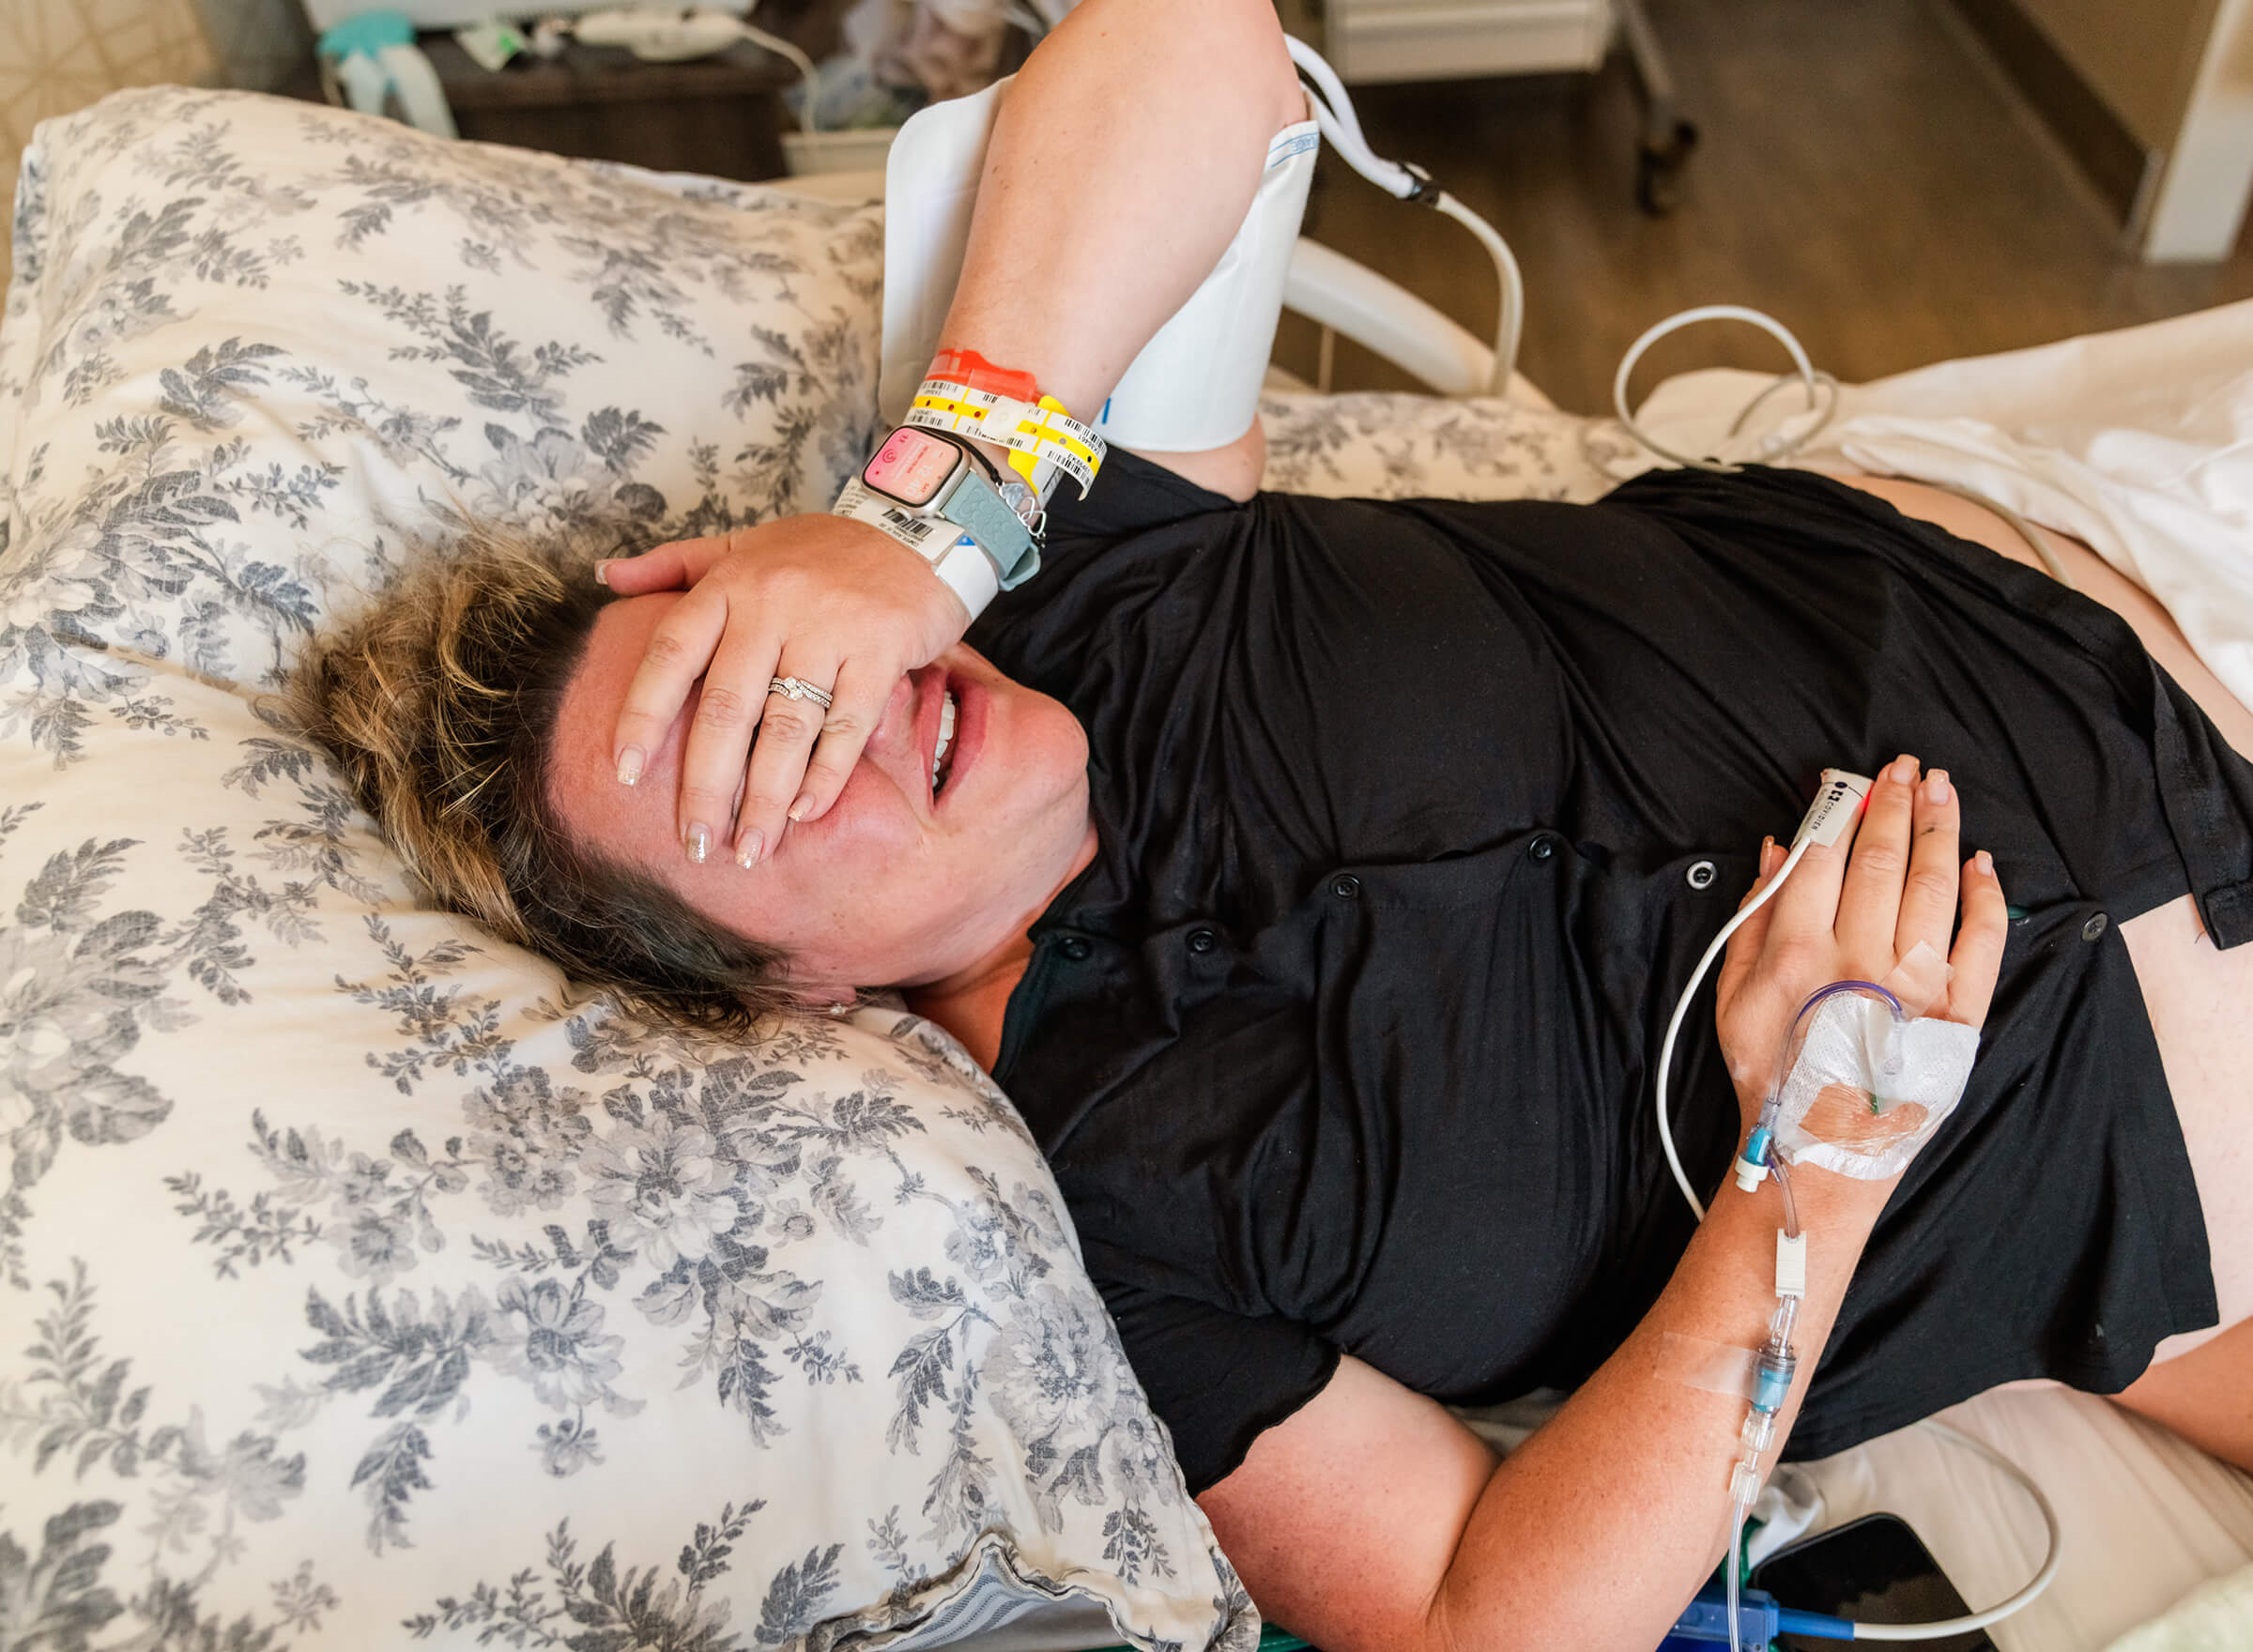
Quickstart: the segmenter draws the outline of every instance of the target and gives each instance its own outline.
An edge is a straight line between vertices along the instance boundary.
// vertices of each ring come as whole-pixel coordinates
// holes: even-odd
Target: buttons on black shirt
[[[1213,929],[1200,927],[1190,931],[1187,938],[1187,946],[1191,953],[1202,955],[1211,953],[1218,945],[1218,938]]]
[[[1549,861],[1556,852],[1556,840],[1548,835],[1536,835],[1527,846],[1526,851],[1529,857],[1538,863]]]
[[[1340,899],[1352,899],[1358,895],[1361,886],[1359,879],[1349,873],[1341,873],[1332,878],[1328,885],[1329,893]]]
[[[1082,962],[1091,956],[1093,950],[1092,944],[1086,939],[1074,935],[1063,937],[1058,943],[1058,950],[1065,959],[1074,962]]]
[[[2109,924],[2107,914],[2100,911],[2090,917],[2084,925],[2081,931],[2083,940],[2088,942],[2094,942],[2102,937]]]

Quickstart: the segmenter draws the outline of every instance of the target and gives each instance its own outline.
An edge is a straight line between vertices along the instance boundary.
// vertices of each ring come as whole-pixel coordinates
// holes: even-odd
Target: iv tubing
[[[1862,980],[1841,980],[1819,988],[1803,1002],[1780,1045],[1761,1117],[1763,1125],[1771,1123],[1791,1067],[1794,1051],[1801,1030],[1810,1015],[1828,1000],[1844,993],[1878,997],[1891,1008],[1896,1026],[1909,1018],[1894,993],[1875,983]],[[1770,1152],[1771,1163],[1781,1163],[1781,1155]]]
[[[1786,1216],[1786,1233],[1795,1239],[1801,1236],[1795,1203],[1786,1161],[1771,1146],[1769,1155],[1769,1167],[1782,1193]]]

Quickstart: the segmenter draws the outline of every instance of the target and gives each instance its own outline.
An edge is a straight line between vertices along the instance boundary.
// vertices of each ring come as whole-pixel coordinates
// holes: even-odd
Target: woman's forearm
[[[959,284],[941,338],[942,348],[972,348],[1000,366],[1029,372],[1075,416],[1093,418],[1136,355],[1213,269],[1253,202],[1273,134],[1306,113],[1276,15],[1268,0],[1086,0],[1038,47],[1008,90],[989,147]]]
[[[1774,1234],[1782,1219],[1780,1195],[1767,1185],[1751,1196],[1724,1187],[1661,1297],[1633,1334],[1525,1446],[1497,1468],[1470,1520],[1432,1611],[1433,1644],[1458,1648],[1550,1645],[1649,1647],[1724,1552],[1729,1482],[1747,1401],[1695,1386],[1699,1363],[1718,1348],[1757,1348],[1774,1308]],[[1799,1373],[1762,1466],[1772,1467],[1832,1325],[1851,1274],[1892,1184],[1862,1184],[1809,1171],[1796,1184],[1807,1242],[1808,1285],[1798,1323]]]

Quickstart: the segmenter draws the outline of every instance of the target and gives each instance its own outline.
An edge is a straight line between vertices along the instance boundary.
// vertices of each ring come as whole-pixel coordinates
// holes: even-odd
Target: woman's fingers
[[[743,790],[747,757],[774,703],[767,694],[781,644],[770,633],[731,628],[717,643],[686,730],[681,759],[678,816],[682,845],[690,861],[699,863],[723,850],[736,834],[730,824],[749,801]]]
[[[1943,1017],[1974,1028],[1983,1026],[1995,991],[2009,928],[2008,908],[1990,857],[1983,849],[1963,864],[1960,880],[1961,925],[1949,961],[1952,969]]]
[[[880,669],[863,658],[847,659],[837,676],[831,707],[824,718],[796,796],[789,803],[786,815],[793,821],[818,820],[828,812],[850,779],[866,743],[882,718],[899,675]]]
[[[1881,979],[1892,967],[1905,880],[1909,872],[1920,774],[1917,759],[1904,753],[1875,777],[1841,886],[1835,932],[1848,968],[1867,971],[1870,979]]]
[[[613,737],[612,759],[621,784],[636,784],[651,754],[658,751],[693,686],[711,662],[728,625],[728,602],[715,588],[692,589],[653,628],[643,657],[624,697]]]
[[[1935,769],[1914,790],[1914,834],[1906,880],[1901,892],[1897,925],[1890,941],[1895,957],[1906,958],[1920,942],[1945,956],[1958,904],[1959,801],[1945,771]]]
[[[732,537],[726,536],[668,543],[634,557],[604,559],[595,565],[594,576],[623,597],[689,588],[731,548]]]
[[[774,678],[789,677],[832,694],[832,707],[824,708],[817,698],[792,696],[778,691],[765,692],[756,743],[751,749],[737,820],[736,859],[743,867],[753,866],[772,852],[789,824],[789,812],[801,790],[807,764],[825,722],[835,712],[835,686],[841,677],[841,664],[825,655],[810,656],[793,643],[760,688],[767,691]]]
[[[1833,845],[1808,842],[1797,866],[1770,904],[1775,910],[1770,924],[1769,949],[1807,961],[1831,959],[1836,954],[1841,898],[1850,854],[1857,851],[1866,823],[1859,811]]]
[[[1717,993],[1724,1002],[1732,995],[1733,986],[1748,972],[1760,955],[1772,915],[1772,901],[1753,911],[1731,935],[1717,981]],[[1764,839],[1758,857],[1756,881],[1740,901],[1740,911],[1745,909],[1766,889],[1784,858],[1784,851],[1771,837]]]

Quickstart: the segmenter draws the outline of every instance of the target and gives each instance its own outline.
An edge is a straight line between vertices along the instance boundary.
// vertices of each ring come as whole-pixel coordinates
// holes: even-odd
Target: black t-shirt
[[[1199,1491],[1326,1384],[1341,1351],[1442,1401],[1474,1404],[1581,1379],[1623,1339],[1668,1278],[1693,1230],[1651,1121],[1651,1062],[1692,964],[1751,882],[1760,835],[1790,832],[1827,763],[1870,772],[1904,749],[1949,772],[1962,795],[1967,846],[1991,849],[2016,917],[1981,1058],[1960,1109],[1908,1170],[1865,1251],[1790,1445],[1796,1456],[1831,1453],[2003,1381],[2038,1374],[2114,1390],[2140,1372],[2158,1338],[2216,1317],[2198,1197],[2119,923],[2191,889],[2223,944],[2253,935],[2253,776],[2114,616],[2032,572],[1822,478],[1782,472],[1652,475],[1594,505],[1346,502],[1266,495],[1240,507],[1120,453],[1086,503],[1058,511],[1042,575],[990,608],[970,637],[1006,672],[1066,702],[1088,728],[1098,856],[1036,923],[1035,961],[1010,1001],[997,1071],[1050,1157],[1128,1354]],[[1672,1089],[1675,1134],[1696,1185],[1717,1185],[1739,1131],[1706,987],[1687,1024]]]

